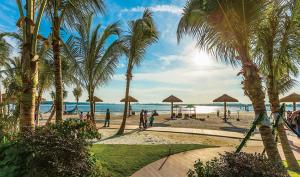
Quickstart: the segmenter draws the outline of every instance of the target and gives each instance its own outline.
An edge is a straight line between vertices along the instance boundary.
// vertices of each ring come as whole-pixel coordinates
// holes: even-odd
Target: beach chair
[[[178,113],[177,118],[182,118],[182,113]]]
[[[197,115],[196,117],[196,114],[192,114],[191,117],[192,118],[196,119]]]

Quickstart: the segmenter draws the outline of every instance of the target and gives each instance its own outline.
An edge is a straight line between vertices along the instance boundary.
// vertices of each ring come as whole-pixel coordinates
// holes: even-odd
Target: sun
[[[214,64],[212,57],[206,52],[202,50],[196,49],[192,49],[194,50],[191,50],[189,54],[188,54],[191,61],[191,64],[198,66],[203,66],[201,67],[210,66]]]

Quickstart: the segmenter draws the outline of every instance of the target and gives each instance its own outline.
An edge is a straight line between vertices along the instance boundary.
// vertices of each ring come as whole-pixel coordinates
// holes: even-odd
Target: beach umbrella
[[[126,98],[121,99],[120,102],[124,102],[127,101],[129,105],[128,110],[128,116],[130,116],[131,103],[134,102],[138,102],[138,100],[131,96],[128,96],[128,100],[126,100]]]
[[[96,96],[94,96],[92,101],[95,102],[102,102],[104,101]],[[88,102],[90,102],[90,99],[87,99],[89,100],[85,100]]]
[[[296,111],[296,102],[300,102],[300,95],[295,93],[293,93],[289,95],[280,99],[280,102],[292,102],[293,104],[293,111]]]
[[[94,96],[92,101],[93,103],[95,113],[96,111],[95,103],[98,102],[102,102],[104,101],[96,96]],[[85,100],[88,102],[90,102],[90,99]]]
[[[171,118],[173,115],[173,103],[178,102],[182,102],[182,100],[172,95],[163,100],[163,102],[167,102],[171,103]]]
[[[213,102],[224,102],[224,119],[226,123],[227,121],[227,116],[226,103],[229,102],[238,102],[238,100],[226,94],[223,95],[213,100]]]

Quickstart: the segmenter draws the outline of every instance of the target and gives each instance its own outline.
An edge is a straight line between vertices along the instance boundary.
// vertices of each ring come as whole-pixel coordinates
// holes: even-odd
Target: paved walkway
[[[220,153],[223,153],[227,151],[234,151],[236,147],[219,147],[217,148],[209,148],[189,151],[176,154],[169,156],[154,162],[144,167],[132,175],[132,177],[182,177],[186,176],[189,169],[193,168],[193,165],[196,160],[200,159],[205,162],[215,157]],[[200,129],[186,128],[164,127],[152,127],[145,130],[145,131],[168,132],[177,133],[194,134],[223,137],[238,139],[242,139],[245,135],[242,133],[217,130]],[[300,141],[298,137],[292,136],[288,136],[290,141],[291,146],[296,157],[296,158],[300,160]],[[246,147],[242,150],[245,152],[249,152],[253,153],[256,152],[260,153],[264,150],[262,146],[253,146],[249,147]],[[138,129],[138,126],[131,125],[127,125],[125,130],[133,130]],[[260,141],[261,139],[259,134],[255,134],[251,139]],[[278,148],[283,160],[285,159],[282,149],[279,143]],[[109,129],[117,129],[120,127],[116,125],[112,125]]]
[[[240,139],[244,138],[244,133],[226,131],[218,130],[203,129],[189,128],[185,128],[167,127],[150,127],[145,130],[146,131],[164,132],[179,133],[192,134],[203,135],[212,136],[225,137],[229,138]],[[139,127],[134,125],[126,125],[126,130],[132,130],[139,129]],[[251,140],[258,140],[260,141],[261,139],[259,134],[255,134],[255,135],[251,137]],[[112,125],[108,128],[113,129],[118,129],[119,127],[119,125]]]
[[[219,153],[223,153],[227,151],[233,151],[236,149],[233,147],[219,147],[217,148],[209,148],[189,151],[176,154],[163,158],[148,165],[144,167],[132,175],[131,177],[183,177],[187,176],[188,170],[193,168],[194,162],[200,159],[204,162],[218,156]],[[300,141],[290,137],[288,137],[292,139],[292,147],[297,159],[300,160]],[[261,153],[264,148],[260,146],[256,147],[252,146],[253,147],[245,147],[242,151],[252,153],[257,152]],[[285,159],[281,148],[279,147],[280,154],[282,157],[282,159]]]

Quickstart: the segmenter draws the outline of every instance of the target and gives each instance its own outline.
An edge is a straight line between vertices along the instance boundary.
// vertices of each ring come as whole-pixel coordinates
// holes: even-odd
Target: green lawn
[[[300,174],[289,170],[289,173],[291,177],[300,177]],[[287,166],[286,162],[284,162],[284,165]],[[300,161],[297,162],[300,164]]]
[[[170,149],[171,154],[173,154],[190,150],[203,148],[212,147],[207,145],[189,144],[160,145],[108,145],[96,144],[92,146],[92,151],[98,159],[102,162],[103,166],[111,173],[112,173],[113,177],[122,177],[129,176],[144,166],[150,163],[160,159],[168,155]]]

